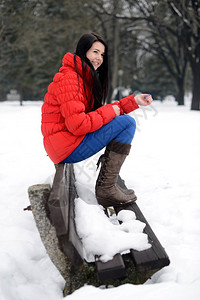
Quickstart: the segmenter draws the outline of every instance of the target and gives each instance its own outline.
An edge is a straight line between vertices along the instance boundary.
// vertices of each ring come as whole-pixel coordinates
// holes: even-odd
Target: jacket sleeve
[[[118,105],[120,109],[120,114],[124,114],[125,113],[127,114],[139,108],[138,104],[136,103],[134,95],[133,94],[131,95],[121,99],[120,101],[115,101],[117,102],[112,103],[112,105]]]
[[[108,123],[114,118],[116,117],[115,111],[114,110],[112,106],[112,104],[108,104],[101,107],[94,111],[87,113],[85,112],[85,108],[84,101],[81,101],[83,96],[79,93],[76,98],[72,99],[73,100],[63,102],[61,105],[61,113],[62,115],[65,119],[65,123],[67,130],[77,136],[86,134],[90,132],[96,131],[104,125]]]

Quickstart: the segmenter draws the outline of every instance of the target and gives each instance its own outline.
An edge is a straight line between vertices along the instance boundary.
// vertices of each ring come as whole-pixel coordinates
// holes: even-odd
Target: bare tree
[[[184,29],[183,24],[177,24],[176,18],[172,19],[166,1],[131,0],[126,0],[130,8],[130,16],[126,17],[133,20],[136,25],[137,23],[138,41],[140,49],[149,55],[150,53],[165,65],[175,84],[176,90],[176,99],[179,105],[184,105],[184,85],[187,63],[187,58],[182,39],[180,37]]]
[[[180,38],[182,41],[190,63],[191,69],[193,76],[193,95],[191,107],[192,110],[200,110],[200,0],[183,0],[179,1],[175,0],[168,0],[168,4],[175,17],[184,25],[184,30],[181,35]]]

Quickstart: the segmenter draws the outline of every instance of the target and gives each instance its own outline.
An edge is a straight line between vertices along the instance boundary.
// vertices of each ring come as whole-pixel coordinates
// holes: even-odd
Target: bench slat
[[[52,190],[48,202],[48,206],[50,213],[50,218],[56,230],[57,236],[58,237],[61,249],[65,254],[71,260],[73,265],[78,266],[83,263],[83,250],[81,241],[76,231],[74,219],[74,201],[77,196],[76,191],[74,184],[74,180],[73,165],[61,164],[56,165],[56,173],[54,179]]]
[[[55,174],[51,192],[48,201],[47,205],[49,210],[50,214],[51,221],[54,226],[55,227],[57,236],[59,236],[67,233],[67,230],[65,226],[63,218],[61,209],[60,208],[60,204],[61,192],[63,189],[62,185],[62,181],[64,165],[62,164],[56,168],[56,172]]]
[[[112,260],[105,262],[101,262],[97,257],[96,261],[97,275],[99,280],[102,281],[113,279],[123,278],[126,276],[126,272],[124,262],[122,257],[120,254],[116,254],[113,258]]]
[[[131,210],[135,213],[137,220],[138,220],[145,223],[146,227],[145,226],[144,231],[148,236],[149,242],[152,246],[152,247],[146,250],[142,251],[138,251],[131,249],[130,251],[132,255],[135,266],[137,271],[142,272],[148,272],[148,271],[156,269],[160,269],[164,267],[169,265],[170,261],[168,256],[152,229],[136,203],[131,204],[131,205],[123,207],[115,207],[116,215],[120,210],[124,209],[127,210]],[[123,188],[127,188],[126,187],[123,180],[119,176],[118,180],[118,184]]]

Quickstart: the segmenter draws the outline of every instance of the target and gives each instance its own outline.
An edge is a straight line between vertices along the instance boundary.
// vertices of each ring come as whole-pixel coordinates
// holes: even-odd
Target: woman
[[[44,139],[44,147],[51,160],[56,164],[61,162],[68,163],[75,163],[83,160],[95,154],[105,147],[105,152],[101,160],[101,167],[96,184],[95,190],[98,203],[105,207],[130,204],[137,199],[133,190],[123,190],[117,184],[117,179],[122,165],[131,148],[131,142],[134,136],[136,125],[134,119],[126,114],[136,109],[141,105],[145,106],[150,104],[152,100],[151,96],[146,94],[141,94],[136,96],[132,95],[122,99],[118,102],[104,105],[107,96],[108,88],[108,51],[107,46],[103,38],[93,32],[82,36],[79,41],[74,55],[70,53],[65,54],[60,70],[54,77],[53,82],[49,85],[42,108],[42,132]]]

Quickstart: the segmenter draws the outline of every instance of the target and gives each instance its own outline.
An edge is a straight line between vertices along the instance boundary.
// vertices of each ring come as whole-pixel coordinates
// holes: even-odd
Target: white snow
[[[128,284],[115,288],[103,289],[90,286],[85,286],[65,298],[70,300],[81,299],[105,299],[170,300],[200,300],[200,203],[199,199],[200,189],[199,181],[200,177],[200,141],[199,137],[200,127],[200,113],[196,111],[190,111],[189,103],[183,107],[178,107],[174,101],[156,102],[147,109],[141,109],[131,114],[136,118],[138,126],[130,154],[121,171],[121,176],[126,182],[127,186],[134,189],[138,197],[137,203],[168,254],[171,262],[169,266],[156,273],[152,278],[142,285],[132,285]],[[58,300],[63,298],[62,293],[64,281],[47,255],[35,225],[32,212],[22,210],[29,205],[27,190],[30,185],[41,183],[51,182],[55,170],[43,148],[40,130],[40,111],[42,102],[24,102],[24,106],[20,107],[18,102],[1,102],[0,107],[0,121],[1,137],[0,160],[0,283],[0,300]],[[80,205],[90,205],[92,210],[95,206],[95,201],[93,191],[95,178],[94,167],[98,156],[94,157],[75,167],[78,174],[80,179],[78,183]],[[132,230],[127,224],[131,221],[136,221],[133,216],[122,216],[125,220],[126,228],[120,229],[121,232]],[[104,217],[101,207],[96,207],[101,221]],[[119,226],[114,219],[110,226]],[[88,175],[88,168],[93,178]],[[82,178],[86,181],[83,185]],[[135,234],[133,231],[127,234]]]
[[[85,203],[82,199],[79,198],[75,200],[75,206],[76,224],[78,233],[82,241],[84,248],[85,256],[86,260],[90,262],[95,260],[94,256],[96,255],[100,256],[100,259],[105,262],[111,259],[114,255],[118,253],[122,253],[130,249],[134,249],[139,251],[144,250],[150,248],[150,244],[148,244],[148,238],[146,234],[142,233],[145,226],[145,224],[133,218],[129,221],[125,221],[122,224],[116,223],[117,219],[115,217],[114,223],[108,219],[103,210],[103,208],[98,205],[94,204],[89,204]]]

